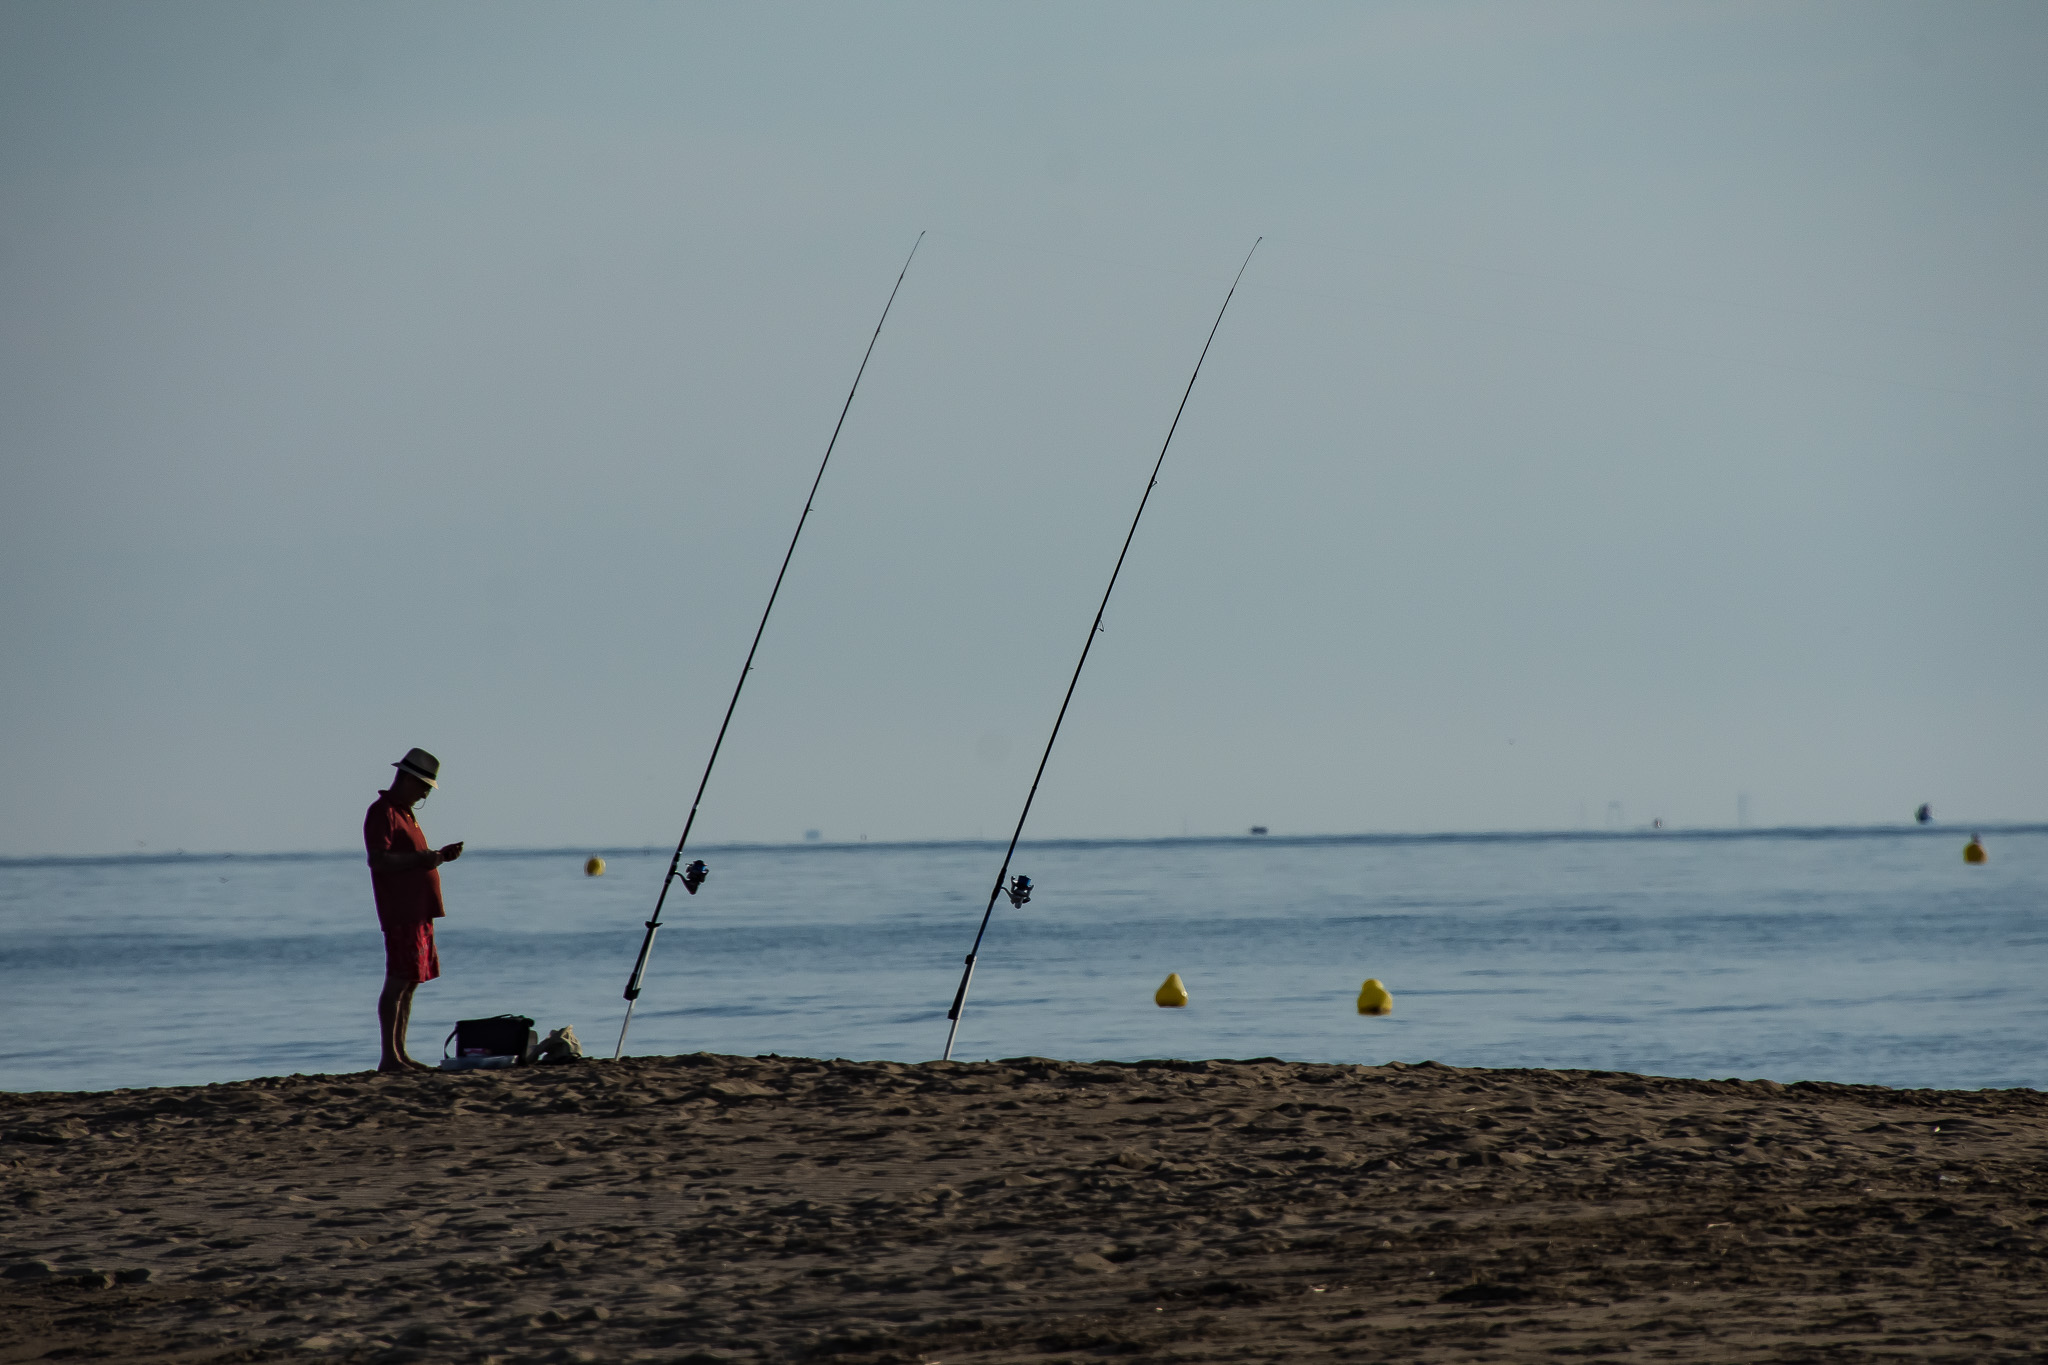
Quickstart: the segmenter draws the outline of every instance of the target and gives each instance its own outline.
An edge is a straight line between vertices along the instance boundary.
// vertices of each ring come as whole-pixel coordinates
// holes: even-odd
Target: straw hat
[[[409,774],[424,782],[430,788],[437,787],[438,758],[422,749],[416,747],[409,750],[402,759],[393,764],[400,772]]]

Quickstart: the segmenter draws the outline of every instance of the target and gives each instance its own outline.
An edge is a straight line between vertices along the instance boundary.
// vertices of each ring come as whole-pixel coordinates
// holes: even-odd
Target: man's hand
[[[390,850],[371,853],[368,860],[373,872],[392,873],[432,869],[459,856],[464,845],[459,842],[437,850]]]

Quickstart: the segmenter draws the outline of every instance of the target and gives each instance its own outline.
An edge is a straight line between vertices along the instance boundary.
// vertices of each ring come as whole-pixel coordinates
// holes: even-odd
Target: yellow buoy
[[[1391,994],[1378,979],[1366,979],[1357,999],[1357,1012],[1362,1015],[1386,1015],[1392,1012],[1393,1004]]]
[[[1966,845],[1963,851],[1964,861],[1969,864],[1984,864],[1987,858],[1986,852],[1977,836],[1973,834],[1972,838]]]
[[[1155,1002],[1159,1007],[1176,1008],[1185,1007],[1189,1001],[1189,995],[1181,978],[1178,973],[1170,973],[1155,994]]]
[[[587,876],[595,877],[603,875],[605,868],[605,862],[601,857],[593,856],[585,862],[584,869]]]

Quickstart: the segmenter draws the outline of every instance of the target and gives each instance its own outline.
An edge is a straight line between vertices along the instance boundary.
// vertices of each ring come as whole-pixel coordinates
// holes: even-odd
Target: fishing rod
[[[885,304],[832,433],[768,599],[717,735],[650,919],[645,922],[645,935],[623,995],[628,1004],[613,1059],[621,1057],[667,897],[673,882],[680,880],[692,896],[708,877],[708,868],[700,858],[679,869],[683,852],[744,685],[753,668],[753,660],[826,469],[868,363],[908,269],[925,234],[921,231]]]
[[[1173,419],[1102,598],[1060,708],[999,871],[980,925],[965,963],[963,974],[947,1017],[950,1022],[943,1058],[950,1059],[980,949],[998,899],[1006,894],[1015,908],[1029,902],[1034,885],[1029,877],[1020,874],[1006,885],[1005,879],[1053,747],[1096,636],[1103,631],[1103,616],[1170,445],[1208,352],[1240,280],[1263,237],[1259,237],[1246,256],[1217,315]]]

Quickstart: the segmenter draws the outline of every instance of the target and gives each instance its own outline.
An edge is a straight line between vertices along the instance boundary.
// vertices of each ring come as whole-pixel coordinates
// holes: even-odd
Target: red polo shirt
[[[425,868],[403,871],[381,872],[372,867],[373,890],[380,923],[386,930],[421,925],[444,916],[438,868]],[[389,791],[383,791],[365,814],[364,835],[367,853],[373,855],[383,852],[426,852],[430,848],[412,813],[392,802]]]

